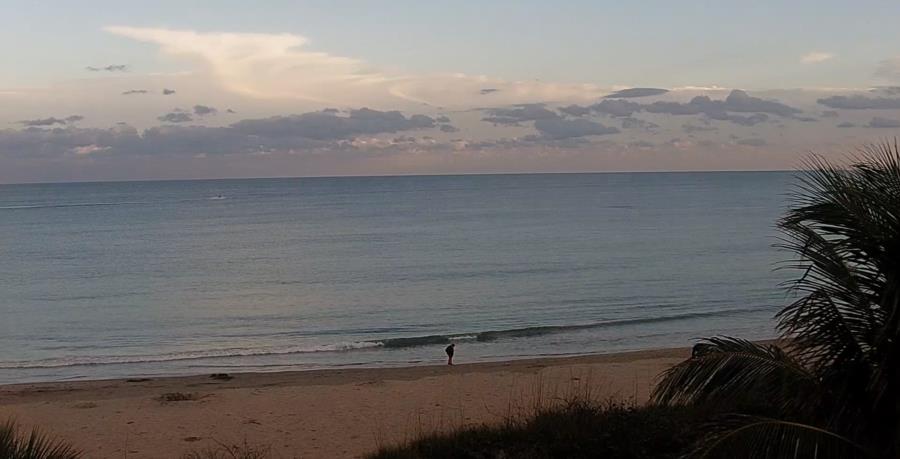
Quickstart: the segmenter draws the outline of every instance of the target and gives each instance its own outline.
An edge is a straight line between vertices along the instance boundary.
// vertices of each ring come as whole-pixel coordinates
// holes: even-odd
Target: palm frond
[[[815,426],[777,419],[742,416],[733,416],[709,427],[714,431],[703,439],[691,456],[696,458],[761,459],[801,459],[805,458],[826,459],[866,458],[871,456],[859,445],[845,437]]]
[[[716,337],[704,340],[697,344],[691,358],[667,370],[652,394],[653,401],[663,404],[703,404],[731,408],[755,401],[764,401],[768,406],[776,407],[783,412],[796,413],[817,405],[808,402],[820,393],[814,376],[778,346],[769,344],[759,344],[740,339],[727,337]]]
[[[821,158],[811,158],[791,199],[792,207],[778,224],[785,237],[780,247],[795,253],[796,259],[787,266],[800,270],[801,275],[789,286],[802,296],[777,315],[782,336],[790,340],[795,357],[813,372],[830,393],[826,410],[830,411],[829,425],[849,434],[866,436],[883,426],[874,420],[887,417],[890,423],[900,422],[900,413],[893,408],[900,402],[900,288],[900,149],[896,141],[863,148],[849,166],[837,166]],[[878,434],[885,437],[899,434],[894,428]]]
[[[22,432],[13,420],[9,420],[0,426],[0,458],[7,459],[77,459],[82,457],[82,452],[65,442],[50,437],[36,429],[32,429],[29,433]]]
[[[811,158],[799,179],[800,183],[791,198],[792,207],[778,223],[785,235],[784,243],[779,246],[795,253],[798,257],[792,267],[802,270],[803,275],[792,284],[794,288],[806,294],[819,293],[839,297],[847,307],[844,312],[858,308],[858,318],[868,320],[867,324],[860,322],[856,324],[863,335],[870,334],[891,311],[883,309],[882,295],[888,279],[900,269],[900,151],[896,143],[877,145],[864,149],[856,163],[848,167],[838,167],[820,158]],[[795,321],[783,327],[786,332],[802,332],[803,321]],[[881,315],[865,312],[882,309]],[[856,339],[872,340],[872,336],[861,336]]]

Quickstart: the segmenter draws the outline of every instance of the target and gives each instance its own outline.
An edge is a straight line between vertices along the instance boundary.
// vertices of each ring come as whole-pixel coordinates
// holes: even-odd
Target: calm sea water
[[[18,185],[0,187],[0,383],[126,376],[422,364],[443,361],[445,342],[456,342],[458,362],[689,345],[692,338],[724,333],[753,338],[771,337],[774,313],[788,300],[777,284],[790,273],[773,272],[774,263],[788,256],[772,248],[791,173],[641,173],[277,179]]]

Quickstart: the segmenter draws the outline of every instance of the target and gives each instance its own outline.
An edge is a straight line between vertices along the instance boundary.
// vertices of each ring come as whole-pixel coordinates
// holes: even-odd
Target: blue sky
[[[490,75],[511,79],[536,78],[559,81],[671,86],[713,84],[752,87],[858,86],[872,83],[870,75],[860,68],[871,67],[900,47],[900,33],[893,32],[900,4],[891,1],[695,2],[504,1],[484,2],[356,1],[269,1],[259,5],[247,1],[65,2],[6,1],[0,44],[4,57],[3,79],[18,82],[77,76],[85,61],[132,61],[136,67],[155,66],[153,55],[139,44],[111,39],[101,28],[110,25],[157,27],[206,31],[296,33],[311,39],[312,48],[339,55],[356,56],[381,65],[415,72],[459,72]],[[819,49],[842,57],[825,71],[806,67],[792,68],[800,56]]]
[[[131,175],[130,166],[150,159],[133,157],[124,146],[90,143],[131,126],[142,143],[146,133],[195,139],[176,148],[193,159],[155,151],[159,177],[273,174],[316,175],[523,171],[785,168],[796,162],[799,152],[816,149],[836,152],[864,139],[894,134],[900,113],[891,102],[873,107],[847,109],[817,102],[835,96],[896,97],[884,89],[900,84],[900,3],[887,1],[701,2],[498,1],[490,2],[355,1],[172,1],[140,2],[103,1],[61,2],[6,1],[0,21],[0,181],[151,178]],[[284,131],[257,151],[223,151],[198,140],[212,135],[235,136],[234,123],[316,113],[328,107],[340,110],[329,115],[348,117],[364,106],[379,111],[450,119],[427,127],[380,120],[383,130],[341,131],[332,146]],[[711,108],[686,116],[646,108],[654,102],[687,103],[697,95],[723,101],[735,89],[798,109],[795,115],[760,112],[767,120],[747,120]],[[629,86],[668,89],[668,93],[639,101],[640,124],[597,109],[577,116],[555,110],[568,105],[592,106],[611,93]],[[543,104],[559,121],[528,119],[492,124],[490,111],[521,104]],[[334,162],[322,161],[323,151],[366,151],[349,160],[345,154],[333,154]],[[45,153],[62,147],[57,158],[24,154],[29,147]],[[112,65],[126,65],[126,71],[88,71]],[[195,114],[196,105],[215,109]],[[271,169],[258,165],[276,158]]]

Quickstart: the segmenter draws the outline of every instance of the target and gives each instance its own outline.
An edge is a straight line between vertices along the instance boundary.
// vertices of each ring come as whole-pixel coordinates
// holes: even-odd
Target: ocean
[[[456,342],[456,363],[692,345],[694,338],[725,334],[757,339],[773,337],[773,315],[790,299],[779,284],[793,274],[773,269],[790,255],[777,251],[775,222],[784,209],[792,172],[719,172],[496,175],[263,179],[3,185],[0,194],[0,383],[234,372],[442,364],[447,343]]]

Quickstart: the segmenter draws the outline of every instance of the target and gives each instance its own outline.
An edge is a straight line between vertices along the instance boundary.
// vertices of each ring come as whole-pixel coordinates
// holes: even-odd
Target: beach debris
[[[209,376],[209,378],[217,380],[223,380],[225,381],[233,379],[233,377],[226,373],[214,373]]]

